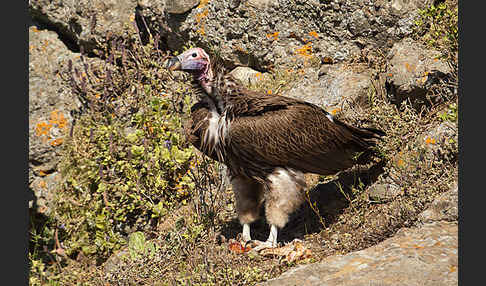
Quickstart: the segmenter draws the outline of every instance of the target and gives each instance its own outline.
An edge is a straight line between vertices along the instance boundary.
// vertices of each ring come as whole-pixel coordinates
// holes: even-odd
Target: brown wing
[[[253,94],[249,96],[239,97],[232,102],[233,108],[236,112],[230,127],[227,152],[231,154],[232,166],[240,168],[239,172],[244,172],[251,176],[257,175],[261,172],[267,172],[277,166],[286,166],[306,172],[325,174],[333,174],[341,170],[351,167],[356,161],[352,159],[356,153],[363,151],[371,146],[369,139],[377,136],[371,131],[350,126],[337,120],[331,121],[326,111],[312,104],[285,97]]]

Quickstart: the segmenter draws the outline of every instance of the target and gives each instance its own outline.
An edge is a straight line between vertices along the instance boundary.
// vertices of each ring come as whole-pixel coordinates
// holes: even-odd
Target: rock
[[[31,207],[35,207],[36,212],[49,216],[52,212],[54,200],[54,194],[58,189],[61,182],[61,175],[59,172],[55,172],[42,177],[36,177],[33,181],[28,187],[34,192],[35,198],[35,203]]]
[[[330,256],[318,263],[299,266],[289,270],[276,279],[269,280],[261,285],[279,285],[283,286],[306,285],[330,286],[335,285],[345,286],[366,285],[414,286],[457,285],[458,281],[458,228],[457,223],[443,222],[424,224],[420,227],[401,229],[392,237],[376,245],[363,250],[341,255]]]
[[[55,177],[61,149],[64,142],[69,134],[72,122],[71,110],[78,108],[79,102],[71,93],[71,87],[60,76],[60,71],[67,66],[68,60],[72,60],[74,66],[81,66],[80,54],[71,52],[59,38],[55,32],[44,30],[40,30],[35,26],[30,26],[29,31],[29,185],[35,193],[39,195],[37,199],[45,199],[51,197],[44,192],[54,190],[54,183],[49,179]],[[101,62],[100,60],[90,59],[84,59],[90,63]]]
[[[176,14],[183,14],[187,12],[199,4],[200,0],[166,0],[165,3],[166,7],[166,11],[169,13]]]
[[[443,159],[452,160],[457,159],[458,151],[458,129],[456,124],[449,121],[445,121],[425,132],[419,136],[416,141],[416,145],[421,147],[425,151],[423,155],[428,159],[433,159],[434,157]]]
[[[456,181],[449,191],[442,194],[437,198],[433,202],[430,207],[421,213],[418,218],[423,223],[429,223],[435,221],[458,221],[458,185]]]
[[[426,103],[426,93],[429,88],[431,83],[435,82],[451,73],[451,68],[444,62],[439,59],[440,52],[431,50],[409,38],[394,44],[387,57],[389,64],[386,74],[387,75],[385,84],[388,88],[388,96],[392,102],[398,104],[409,98],[415,106],[420,106]]]
[[[235,78],[241,81],[241,83],[245,85],[245,86],[249,86],[266,77],[268,77],[268,73],[262,73],[254,70],[248,67],[237,67],[231,71],[230,74]]]
[[[279,3],[279,1],[277,0],[247,0],[248,5],[249,5],[258,9],[264,9],[269,7],[274,6],[278,7]]]
[[[342,111],[346,109],[351,105],[358,103],[366,104],[368,96],[368,90],[371,86],[370,77],[367,70],[363,69],[358,66],[352,67],[342,64],[337,64],[333,65],[325,65],[318,71],[312,70],[304,75],[303,79],[292,88],[282,94],[282,95],[307,101],[322,107],[334,114]]]
[[[123,37],[128,38],[135,36],[128,33],[128,27],[133,27],[133,22],[135,18],[135,12],[137,5],[137,0],[126,0],[122,1],[114,0],[99,0],[61,1],[39,0],[29,1],[29,8],[31,15],[34,20],[55,30],[65,38],[72,42],[75,46],[81,45],[86,52],[102,53],[104,48],[107,44],[106,36],[111,35],[115,38]]]
[[[73,59],[76,55],[70,52],[59,39],[56,33],[44,30],[39,30],[33,25],[29,30],[29,152],[29,163],[33,166],[37,166],[36,173],[42,172],[47,173],[52,172],[56,167],[56,157],[66,135],[69,131],[72,120],[70,110],[77,107],[76,100],[71,94],[70,87],[65,84],[59,75],[61,66],[67,63],[68,59]],[[34,178],[29,177],[29,184]]]
[[[372,201],[382,202],[391,200],[401,192],[401,188],[397,185],[392,183],[388,184],[382,184],[376,183],[378,184],[374,184],[369,188],[368,193],[369,199]]]
[[[119,267],[123,262],[127,260],[127,257],[131,257],[128,255],[130,254],[129,249],[128,247],[123,247],[123,248],[117,251],[113,254],[105,261],[103,265],[103,269],[104,273],[108,274],[114,271],[119,271]]]

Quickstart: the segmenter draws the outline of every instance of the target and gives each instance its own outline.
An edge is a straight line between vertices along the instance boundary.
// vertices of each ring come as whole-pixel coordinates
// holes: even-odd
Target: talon
[[[249,247],[253,249],[255,247],[263,243],[262,241],[256,240],[249,240],[245,242],[245,247]]]

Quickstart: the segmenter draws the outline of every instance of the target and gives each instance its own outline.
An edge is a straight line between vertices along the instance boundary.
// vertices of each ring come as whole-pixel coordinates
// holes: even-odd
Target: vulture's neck
[[[207,103],[209,109],[209,113],[206,118],[208,125],[203,135],[201,144],[202,150],[205,154],[210,155],[215,153],[219,160],[220,161],[224,161],[225,155],[224,146],[230,123],[225,111],[226,105],[224,93],[219,87],[222,82],[224,73],[219,73],[215,77],[212,69],[210,65],[208,71],[199,76],[195,75],[193,83],[197,94],[201,99],[203,101]]]
[[[218,114],[220,115],[224,112],[226,105],[225,99],[222,91],[218,87],[220,83],[219,81],[222,80],[222,75],[224,74],[221,70],[216,77],[211,64],[208,67],[207,71],[199,75],[194,75],[194,81],[197,85],[195,87],[199,96],[204,100],[208,100],[213,103],[215,107]]]

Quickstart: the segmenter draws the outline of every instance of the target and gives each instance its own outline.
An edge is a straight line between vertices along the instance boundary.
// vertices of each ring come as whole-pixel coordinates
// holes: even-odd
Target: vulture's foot
[[[270,241],[264,241],[252,240],[246,243],[251,247],[251,251],[258,252],[259,252],[264,249],[275,248],[278,246],[277,243]]]
[[[276,226],[275,225],[271,225],[270,232],[268,239],[264,242],[256,240],[250,240],[246,242],[245,246],[249,244],[252,249],[252,251],[254,251],[258,252],[264,249],[272,248],[276,248],[278,246],[277,241],[277,235],[278,231]]]

